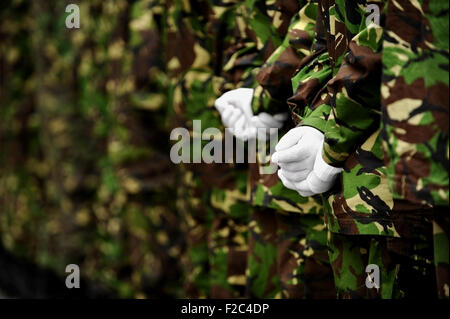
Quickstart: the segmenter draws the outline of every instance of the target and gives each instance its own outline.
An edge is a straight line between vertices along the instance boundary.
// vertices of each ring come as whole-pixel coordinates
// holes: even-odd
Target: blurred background
[[[0,4],[0,297],[63,297],[67,296],[153,298],[182,297],[184,238],[177,218],[176,187],[177,175],[168,157],[170,148],[168,133],[167,82],[161,49],[163,10],[145,10],[153,1],[91,0],[80,6],[80,28],[66,28],[66,9],[69,2],[50,0],[2,0]],[[67,264],[77,264],[81,271],[81,288],[69,290],[64,285]]]

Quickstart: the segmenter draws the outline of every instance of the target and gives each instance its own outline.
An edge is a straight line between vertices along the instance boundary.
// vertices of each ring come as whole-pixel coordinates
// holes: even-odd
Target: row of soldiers
[[[103,286],[118,296],[129,298],[150,298],[181,297],[182,269],[178,261],[185,248],[172,195],[175,191],[175,173],[169,159],[169,148],[165,138],[166,104],[164,65],[160,52],[162,39],[156,27],[159,14],[148,2],[108,1],[40,1],[13,0],[2,2],[0,25],[0,102],[0,235],[2,247],[20,257],[58,274],[63,289],[67,264],[78,264],[82,278]],[[76,4],[79,9],[80,28],[70,28],[78,12],[65,9],[70,4]],[[46,278],[36,278],[40,286],[46,286]],[[37,296],[34,291],[23,292],[25,297]]]
[[[351,298],[448,297],[448,4],[442,1],[224,0],[137,0],[79,1],[80,29],[66,29],[66,2],[12,0],[2,10],[1,135],[0,229],[2,246],[61,272],[67,263],[79,263],[82,274],[113,288],[123,297],[302,298]],[[193,120],[201,120],[202,128],[232,126],[238,122],[214,107],[219,96],[244,88],[251,88],[252,114],[263,117],[290,113],[290,118],[278,117],[279,135],[288,137],[300,127],[310,127],[324,133],[323,160],[341,173],[330,189],[306,194],[295,186],[304,179],[285,168],[268,175],[263,166],[271,156],[260,154],[258,163],[170,164],[170,129],[186,126],[195,138]],[[378,265],[381,275],[380,287],[366,286],[368,264]]]
[[[449,297],[448,286],[448,4],[436,1],[294,1],[186,1],[170,8],[167,60],[173,93],[172,106],[179,125],[190,128],[194,137],[199,133],[192,130],[192,121],[200,118],[203,127],[232,128],[237,138],[245,127],[245,104],[250,102],[255,128],[278,128],[286,134],[277,145],[278,174],[266,174],[263,167],[268,155],[260,154],[258,163],[242,167],[238,164],[185,164],[184,188],[190,203],[182,207],[188,207],[187,253],[193,268],[186,282],[197,290],[189,296],[283,298],[350,298]],[[335,174],[334,179],[324,188],[318,169],[317,186],[311,179],[305,188],[302,153],[317,147],[321,159],[313,161],[314,171],[320,166]],[[382,281],[371,286],[366,270],[367,265],[377,265]],[[297,153],[281,154],[297,142],[303,146]],[[172,39],[178,49],[174,54],[170,51]],[[291,118],[283,123],[283,113],[291,113]],[[315,137],[321,131],[322,145]],[[170,20],[176,17],[172,33]]]

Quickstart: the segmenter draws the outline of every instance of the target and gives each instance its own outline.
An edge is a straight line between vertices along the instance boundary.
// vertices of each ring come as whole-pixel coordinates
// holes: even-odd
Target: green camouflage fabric
[[[325,127],[325,139],[323,156],[325,161],[336,166],[343,163],[356,148],[360,145],[375,131],[378,126],[374,124],[380,115],[375,111],[379,108],[380,63],[383,28],[372,21],[367,20],[371,18],[366,11],[367,5],[376,5],[380,13],[383,13],[384,1],[361,1],[344,4],[340,1],[319,2],[325,21],[327,45],[333,77],[327,84],[328,94],[330,101],[331,111]],[[347,113],[347,108],[358,112],[358,118]],[[364,88],[359,84],[364,82]],[[327,102],[323,107],[325,112]]]
[[[185,177],[190,182],[184,184],[186,197],[180,197],[180,206],[191,207],[186,212],[189,227],[188,234],[187,277],[186,284],[189,297],[233,298],[245,296],[245,280],[248,216],[250,207],[247,203],[246,172],[244,165],[207,163],[183,164]],[[223,129],[219,115],[214,106],[214,102],[221,94],[220,85],[223,81],[221,71],[223,66],[221,49],[229,45],[231,26],[236,8],[227,4],[214,5],[209,1],[175,2],[169,9],[169,21],[167,47],[167,64],[171,75],[172,89],[170,93],[173,109],[173,126],[188,128],[192,138],[199,138],[202,132],[194,131],[193,121],[199,120],[203,130],[210,128]],[[201,154],[196,154],[192,148],[191,159],[199,158]],[[202,141],[203,148],[209,141]]]
[[[332,274],[328,259],[325,227],[323,219],[322,201],[320,196],[305,198],[301,196],[296,192],[285,188],[279,180],[277,174],[263,174],[264,169],[262,164],[251,165],[250,178],[250,185],[253,205],[273,208],[277,222],[277,272],[280,281],[282,298],[332,298],[336,296],[333,282],[329,280]],[[314,2],[305,1],[302,5],[298,14],[293,18],[287,34],[282,44],[278,47],[261,68],[256,77],[258,84],[255,88],[255,96],[253,102],[253,108],[255,112],[266,111],[273,114],[287,112],[288,108],[286,101],[292,94],[292,90],[289,84],[291,78],[301,65],[304,58],[310,54],[314,38],[315,24],[317,12],[317,6]],[[258,154],[258,158],[265,162],[269,160],[266,154]],[[308,216],[303,214],[310,214],[314,216]]]
[[[365,299],[434,298],[432,292],[436,290],[434,281],[433,254],[432,248],[429,244],[431,234],[429,230],[431,225],[429,221],[421,230],[426,234],[413,239],[405,239],[386,236],[382,237],[374,236],[358,236],[357,241],[353,235],[345,235],[329,232],[329,238],[330,260],[334,273],[334,277],[338,298],[345,299]],[[379,286],[375,285],[370,288],[366,286],[366,282],[369,278],[365,270],[368,265],[375,265],[379,267]]]
[[[382,27],[372,22],[366,24],[367,13],[365,9],[369,3],[345,3],[329,1],[319,1],[317,37],[313,54],[305,59],[302,67],[292,80],[294,95],[288,100],[298,125],[307,125],[315,127],[325,133],[324,160],[330,163],[328,156],[332,154],[340,154],[346,158],[340,182],[342,189],[336,188],[329,197],[327,220],[329,229],[334,232],[353,234],[363,234],[399,236],[394,224],[392,211],[394,202],[387,183],[386,170],[383,164],[383,152],[381,146],[380,130],[376,126],[380,98],[378,94],[380,86]],[[339,153],[331,150],[337,145],[353,145],[347,151]],[[383,2],[376,2],[381,13],[383,13]],[[342,163],[336,160],[333,164]]]
[[[228,21],[227,30],[230,30],[230,40],[225,51],[224,64],[221,77],[217,82],[219,90],[223,93],[227,90],[243,86],[247,86],[254,81],[254,68],[261,66],[278,43],[281,36],[287,28],[287,23],[296,9],[296,4],[291,2],[271,1],[244,1],[235,3],[226,17]],[[215,191],[213,195],[213,203],[220,201],[229,208],[230,215],[240,215],[240,221],[246,223],[241,225],[242,231],[247,231],[248,215],[252,210],[248,204],[235,204],[225,192]],[[247,288],[246,293],[251,296],[253,295],[266,296],[262,291],[253,291],[261,287],[248,284],[252,279],[245,276],[253,276],[251,263],[254,262],[251,258],[252,252],[248,253],[248,246],[247,251],[242,255],[247,262],[247,254],[251,254],[248,261],[249,265],[245,264],[244,275],[240,277],[233,274],[233,282],[238,283]],[[240,197],[248,202],[250,200],[249,196],[247,167],[245,164],[243,174],[235,171],[233,175],[240,174],[235,181],[241,193],[245,193],[245,198]],[[264,258],[263,263],[273,263],[272,258]],[[275,296],[272,290],[268,296]],[[242,214],[247,211],[247,215]],[[266,279],[270,281],[272,277]]]
[[[150,271],[160,269],[160,274],[156,276],[157,281],[155,285],[161,287],[163,296],[181,296],[180,286],[182,270],[181,257],[185,247],[184,236],[185,229],[180,224],[180,215],[170,194],[175,194],[175,171],[169,160],[169,146],[161,140],[168,140],[166,96],[167,81],[162,53],[163,41],[162,35],[165,31],[163,22],[166,15],[162,1],[137,1],[126,8],[128,19],[121,22],[121,36],[110,44],[110,51],[118,50],[110,64],[113,70],[121,70],[120,78],[113,89],[117,99],[117,107],[114,111],[114,116],[119,122],[114,133],[110,137],[109,151],[116,167],[119,184],[125,186],[129,202],[133,204],[130,214],[135,215],[140,212],[147,220],[141,224],[146,227],[154,259],[140,280],[151,278]],[[132,236],[139,238],[141,231],[138,226],[136,233],[132,232]],[[123,55],[119,54],[122,44],[125,45]],[[119,93],[123,89],[123,96]]]
[[[185,231],[186,251],[182,257],[182,262],[184,269],[183,279],[184,285],[184,296],[190,298],[207,298],[211,297],[210,259],[210,253],[208,245],[208,241],[214,215],[214,211],[209,204],[210,192],[206,191],[199,178],[194,178],[192,172],[186,170],[180,173],[184,179],[182,186],[177,190],[177,209],[180,213],[181,219],[186,225]]]
[[[335,294],[332,281],[328,281],[332,276],[326,249],[326,233],[321,215],[302,220],[298,213],[323,214],[320,197],[312,198],[303,198],[296,192],[286,189],[278,179],[276,174],[262,174],[263,166],[253,162],[250,166],[250,180],[251,202],[254,207],[249,227],[248,293],[250,297],[265,298],[333,298]],[[247,25],[256,26],[256,22],[251,17],[262,20],[272,18],[272,26],[262,22],[251,30],[250,38],[231,48],[227,54],[229,60],[224,70],[234,84],[231,88],[243,86],[256,89],[252,107],[256,113],[263,111],[274,113],[288,112],[286,100],[292,93],[289,82],[303,58],[310,50],[314,33],[314,25],[317,6],[312,2],[285,1],[276,3],[278,11],[273,16],[271,10],[257,12],[262,5],[253,9],[254,13],[239,10],[238,18],[243,23],[238,23],[240,34],[248,32]],[[279,24],[276,16],[283,11],[283,23]],[[315,262],[321,266],[309,268]],[[265,160],[266,154],[257,154]],[[267,9],[272,5],[267,1]],[[237,52],[230,51],[239,48]],[[257,41],[251,42],[256,37]]]
[[[65,2],[8,0],[0,6],[0,247],[65,277],[66,264],[79,264],[82,276],[123,298],[211,297],[216,298],[334,298],[391,298],[449,298],[448,196],[448,3],[441,1],[246,0],[242,1],[176,0],[104,0],[74,1],[81,9],[81,29],[66,29]],[[254,111],[274,113],[292,111],[293,125],[310,125],[326,133],[325,161],[345,169],[338,183],[326,196],[322,207],[319,197],[305,199],[283,187],[272,175],[261,174],[261,166],[229,164],[173,165],[170,160],[169,130],[175,126],[187,127],[193,137],[193,120],[200,119],[203,127],[223,128],[213,103],[224,91],[240,87],[255,87]],[[381,274],[381,288],[366,288],[366,265],[378,264]],[[386,29],[367,23],[367,5],[378,4]]]
[[[281,45],[290,25],[292,17],[298,12],[300,5],[299,1],[291,0],[286,1],[278,0],[247,0],[243,1],[232,1],[234,4],[234,16],[230,17],[233,28],[231,33],[232,39],[230,44],[224,52],[224,64],[223,71],[224,81],[221,82],[221,90],[226,91],[241,87],[254,87],[257,85],[256,76],[260,67],[264,64],[274,51],[277,48]]]
[[[314,37],[314,33],[317,10],[317,4],[306,0],[298,14],[294,16],[284,41],[272,54],[261,68],[256,77],[258,84],[255,88],[255,93],[253,101],[253,109],[256,114],[263,111],[273,114],[287,112],[289,108],[285,101],[292,95],[290,80],[301,64],[304,57],[309,55]],[[320,197],[304,198],[295,191],[288,189],[283,186],[276,173],[270,174],[261,162],[268,163],[270,159],[270,154],[263,154],[259,152],[257,158],[259,163],[255,165],[250,165],[250,180],[251,200],[253,205],[269,207],[278,210],[308,214],[318,214],[323,213]],[[280,133],[289,128],[289,124]],[[266,148],[270,149],[269,141]]]
[[[230,40],[224,55],[224,64],[221,76],[217,83],[221,93],[234,88],[251,86],[255,81],[255,68],[260,67],[273,50],[273,48],[279,44],[279,40],[287,28],[290,18],[296,9],[296,4],[288,1],[258,1],[248,1],[236,2],[231,9],[232,13],[227,17]],[[246,261],[244,272],[245,276],[239,277],[233,274],[233,282],[246,286],[246,296],[274,297],[279,290],[266,290],[260,285],[250,284],[261,268],[269,269],[275,260],[269,256],[255,261],[252,257],[254,252],[249,241],[244,257]],[[213,196],[213,204],[220,199],[223,204],[230,208],[231,215],[242,215],[242,212],[248,212],[245,218],[239,218],[244,224],[240,227],[247,232],[250,241],[252,232],[250,228],[253,222],[249,222],[249,213],[253,214],[254,209],[248,204],[242,205],[230,205],[234,202],[225,193],[216,191]],[[241,168],[242,172],[236,180],[241,193],[245,193],[245,201],[250,202],[250,194],[248,186],[248,169],[246,165]],[[266,280],[269,284],[274,281],[274,288],[280,287],[275,283],[278,279],[277,274],[272,272],[267,275],[267,277],[260,277],[260,280]],[[262,249],[272,254],[271,245]],[[235,170],[234,175],[238,174]]]
[[[183,243],[180,235],[174,206],[168,194],[172,193],[173,172],[170,168],[167,145],[160,145],[161,135],[168,136],[163,126],[161,104],[158,99],[151,101],[145,96],[157,91],[164,82],[159,75],[161,67],[159,53],[150,47],[158,44],[158,27],[155,21],[161,13],[156,2],[138,2],[129,7],[126,2],[118,3],[109,2],[93,5],[91,12],[100,11],[99,17],[90,25],[86,25],[86,44],[80,65],[81,97],[87,113],[92,115],[103,144],[102,151],[97,165],[102,177],[98,190],[98,201],[93,210],[102,213],[101,218],[107,225],[113,221],[117,224],[115,233],[110,227],[100,231],[99,247],[108,247],[116,260],[113,264],[122,260],[126,263],[118,269],[127,279],[118,281],[119,275],[110,274],[110,281],[135,282],[121,288],[126,294],[135,295],[133,286],[147,286],[141,296],[173,295],[178,293],[180,269],[178,259]],[[149,130],[149,118],[155,122]],[[149,107],[143,106],[145,98]],[[136,274],[133,269],[141,269]]]
[[[417,207],[394,199],[390,191],[383,159],[382,140],[379,127],[380,121],[381,51],[383,36],[382,27],[367,19],[366,5],[375,4],[382,15],[385,2],[360,2],[320,1],[318,18],[318,31],[317,51],[293,79],[294,95],[289,101],[299,125],[310,125],[326,133],[323,157],[330,165],[343,166],[344,170],[336,187],[329,192],[325,207],[328,227],[331,232],[330,249],[330,258],[335,276],[336,289],[340,298],[391,298],[398,293],[409,296],[417,293],[408,287],[403,275],[391,272],[397,267],[407,268],[417,260],[423,261],[424,271],[415,274],[427,287],[427,291],[433,291],[433,287],[429,287],[431,235],[430,219],[433,212],[426,206]],[[358,248],[364,237],[354,235],[371,235],[363,248],[369,256],[382,254],[383,258],[375,261],[386,280],[385,291],[367,292],[363,279],[365,266],[372,260],[366,258]],[[414,257],[412,261],[402,254],[409,250]],[[396,242],[394,251],[385,241]]]
[[[248,244],[248,227],[250,211],[250,206],[246,203],[236,203],[230,211],[224,212],[217,209],[214,212],[214,218],[210,233],[208,243],[209,247],[211,270],[210,276],[211,286],[211,298],[240,298],[247,297],[247,278],[246,274],[247,266]]]
[[[261,208],[253,211],[250,218],[249,227],[249,236],[248,240],[249,246],[247,272],[247,290],[249,298],[282,298],[282,293],[281,280],[278,272],[277,261],[278,257],[277,242],[277,230],[276,215],[274,211],[270,209]]]
[[[249,241],[250,250],[249,259],[248,289],[250,298],[280,298],[303,299],[334,299],[336,295],[328,254],[327,234],[322,215],[303,215],[296,213],[277,211],[266,208],[258,208],[252,215],[249,227],[250,232]]]
[[[226,13],[222,12],[223,20],[227,23],[226,28],[228,36],[227,45],[224,51],[222,72],[220,73],[220,77],[215,78],[215,83],[220,93],[233,89],[241,87],[249,87],[257,84],[255,76],[258,69],[270,55],[276,46],[280,44],[282,38],[286,32],[291,18],[298,10],[298,6],[297,1],[274,1],[251,0],[247,1],[232,1],[227,4],[231,6]],[[246,165],[239,171],[242,171],[241,177],[236,181],[241,189],[247,184],[248,176],[247,166]],[[246,188],[245,198],[240,195],[236,196],[245,200],[250,200],[250,194],[248,189]],[[213,196],[213,202],[216,203],[218,196]],[[222,200],[222,202],[228,202],[228,200]],[[223,196],[220,192],[218,195]]]
[[[448,299],[449,297],[449,259],[449,222],[448,207],[436,207],[433,219],[433,234],[434,262],[436,278],[438,297]]]
[[[210,90],[211,86],[207,83],[212,81],[214,91],[222,93],[227,89],[238,87],[242,84],[241,80],[246,69],[251,69],[262,64],[282,34],[280,30],[287,30],[287,22],[295,11],[296,5],[291,3],[287,7],[283,7],[273,1],[247,1],[243,3],[229,3],[230,8],[221,8],[217,5],[213,9],[216,15],[220,15],[219,21],[222,21],[223,27],[227,31],[221,34],[225,40],[222,46],[226,46],[225,55],[226,64],[223,68],[223,72],[212,78],[206,73],[201,73],[201,67],[196,66],[184,76],[184,82],[188,82],[187,88],[180,91],[187,92],[183,95],[175,91],[174,96],[175,104],[178,96],[192,96],[188,109],[197,116],[193,118],[201,118],[203,123],[212,123],[206,119],[216,112],[212,108],[213,103],[206,98],[205,89]],[[206,176],[209,181],[203,181],[207,185],[212,185],[212,203],[214,207],[226,212],[231,216],[234,222],[223,223],[219,218],[213,225],[224,225],[225,229],[212,232],[212,238],[223,238],[223,233],[234,233],[237,228],[241,231],[239,238],[246,238],[246,223],[229,230],[228,224],[236,224],[236,219],[241,223],[245,221],[244,213],[250,211],[250,207],[242,201],[248,201],[246,166],[235,167],[229,180],[222,178],[219,184],[211,183],[211,168],[218,169],[210,165],[209,169],[203,166],[198,174]],[[245,284],[245,273],[239,277],[232,269],[222,269],[225,264],[221,262],[211,266],[213,287],[212,294],[216,291],[221,298],[227,295],[222,291],[231,285]],[[213,260],[219,261],[223,259],[224,250],[217,248],[217,254],[213,250],[211,254]],[[228,284],[224,280],[222,286],[214,284],[218,278],[226,278],[223,273],[230,273]],[[263,24],[270,19],[277,20],[274,26]],[[222,247],[222,243],[213,241],[209,247]],[[218,276],[219,272],[214,269],[220,266],[222,275]],[[210,105],[207,109],[198,109],[205,105]],[[221,94],[209,95],[216,98]],[[214,123],[211,127],[221,127]],[[245,246],[237,249],[243,251]],[[199,106],[193,105],[195,100]],[[273,39],[274,43],[267,45]],[[239,217],[232,217],[238,213]],[[242,265],[244,263],[240,262],[236,264]],[[221,66],[214,69],[222,69]],[[217,115],[213,118],[217,121]],[[280,23],[279,18],[283,18]],[[258,21],[258,26],[254,23]],[[229,165],[229,169],[234,167]],[[287,20],[283,17],[287,16]]]
[[[385,253],[386,247],[384,240],[378,241],[372,237],[364,238],[359,238],[358,243],[351,237],[329,232],[330,261],[334,272],[334,278],[338,294],[338,298],[344,299],[365,298],[379,298],[383,297],[387,299],[392,298],[394,290],[394,284],[398,270],[395,264],[389,259],[390,255]],[[380,287],[368,288],[366,286],[367,273],[365,271],[366,266],[370,264],[374,264],[380,267]],[[389,258],[382,258],[387,255]]]
[[[336,291],[334,285],[333,276],[328,255],[327,236],[326,227],[324,223],[323,216],[315,215],[302,215],[297,213],[277,211],[276,213],[278,238],[277,243],[278,256],[277,263],[278,273],[280,277],[282,298],[301,299],[332,299],[336,298]]]
[[[32,213],[36,216],[43,214],[37,205],[43,197],[44,192],[40,187],[40,180],[38,176],[27,169],[27,159],[33,155],[36,159],[39,155],[39,132],[40,122],[32,119],[36,117],[36,108],[33,102],[33,97],[35,82],[32,76],[34,72],[33,51],[33,44],[30,40],[35,22],[29,18],[34,9],[32,3],[24,3],[17,1],[11,2],[9,8],[2,7],[0,13],[0,32],[2,40],[0,46],[0,61],[2,70],[0,76],[0,146],[2,150],[0,154],[0,234],[1,244],[6,250],[15,251],[21,255],[26,255],[29,251],[27,244],[34,242],[37,247],[40,242],[38,234],[30,222]],[[38,166],[35,160],[35,167]]]
[[[166,3],[167,17],[165,39],[165,64],[167,65],[169,86],[168,95],[170,118],[170,127],[187,127],[189,118],[187,112],[190,106],[184,102],[180,83],[183,73],[188,71],[194,65],[202,67],[204,73],[210,68],[208,63],[211,46],[210,42],[205,42],[206,48],[202,47],[196,36],[206,40],[205,24],[200,24],[198,20],[207,21],[207,12],[199,15],[197,20],[190,2],[174,1]],[[187,167],[180,167],[179,174],[180,187],[177,192],[177,207],[187,225],[186,236],[187,249],[183,262],[185,268],[184,289],[187,298],[203,298],[210,297],[210,270],[208,244],[208,239],[212,212],[209,203],[210,192],[204,187],[201,179],[197,176]],[[208,1],[202,1],[202,8],[210,9]],[[198,58],[199,53],[202,53],[202,58]]]
[[[395,199],[404,200],[417,205],[426,205],[435,207],[437,212],[434,218],[434,239],[435,261],[439,296],[449,298],[448,212],[443,213],[449,206],[448,176],[449,148],[448,125],[449,100],[448,87],[448,64],[449,44],[448,40],[449,4],[444,1],[403,1],[393,2],[389,1],[383,45],[383,72],[381,92],[382,104],[382,130],[384,157],[390,189]]]
[[[312,1],[297,1],[298,9],[291,19],[290,25],[281,44],[277,47],[266,61],[257,74],[257,87],[255,87],[255,97],[253,101],[253,108],[255,113],[263,111],[274,113],[284,110],[286,98],[292,96],[292,91],[290,83],[292,77],[301,63],[301,60],[307,55],[309,55],[314,37],[314,31],[317,12],[317,4]]]
[[[99,11],[99,16],[89,24],[85,21],[86,33],[79,67],[82,108],[95,124],[93,132],[99,135],[101,153],[95,168],[101,177],[93,207],[94,212],[99,215],[99,237],[92,253],[99,254],[99,249],[108,249],[112,261],[100,260],[100,266],[94,263],[89,267],[100,268],[99,279],[117,286],[121,296],[148,297],[181,295],[179,291],[181,268],[178,261],[184,244],[180,233],[175,208],[168,194],[173,192],[174,173],[169,162],[167,145],[160,145],[161,135],[169,137],[163,125],[164,112],[161,108],[163,101],[152,95],[164,86],[164,80],[160,75],[162,66],[159,54],[152,46],[158,45],[159,26],[156,21],[161,12],[157,2],[135,2],[132,6],[123,1],[94,3],[84,15]],[[108,264],[113,267],[112,271],[104,269]]]
[[[179,256],[184,244],[179,232],[179,223],[174,214],[176,210],[169,195],[174,192],[172,171],[169,166],[168,151],[155,141],[162,140],[155,126],[151,133],[141,120],[155,116],[152,107],[141,112],[130,92],[144,93],[145,78],[135,71],[151,72],[146,75],[154,84],[147,87],[147,93],[160,91],[158,73],[151,68],[162,69],[155,56],[139,61],[139,47],[143,43],[133,42],[133,55],[128,36],[130,21],[136,18],[126,1],[99,1],[79,2],[81,20],[80,29],[66,29],[66,4],[41,1],[29,5],[22,1],[13,1],[9,9],[1,12],[9,31],[2,24],[2,35],[6,30],[11,43],[11,49],[2,49],[2,62],[8,56],[9,74],[17,79],[1,89],[10,96],[1,118],[2,136],[8,137],[16,169],[2,161],[0,219],[3,247],[65,277],[65,266],[74,263],[79,265],[83,277],[105,286],[122,297],[142,298],[147,297],[180,296],[180,275]],[[151,22],[142,28],[154,29]],[[152,35],[149,44],[158,40]],[[17,22],[7,21],[9,16]],[[131,32],[135,41],[136,33]]]

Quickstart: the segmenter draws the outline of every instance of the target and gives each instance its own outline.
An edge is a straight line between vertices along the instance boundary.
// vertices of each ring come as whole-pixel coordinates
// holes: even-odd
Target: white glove
[[[284,176],[292,181],[299,182],[306,179],[307,175],[312,171],[316,155],[321,150],[321,146],[324,139],[323,133],[312,127],[306,126],[302,126],[290,130],[290,131],[281,138],[275,148],[275,152],[272,156],[272,161],[280,166]]]
[[[240,88],[238,89],[232,90],[225,93],[215,101],[215,106],[218,111],[223,114],[225,110],[231,106],[241,109],[249,120],[253,115],[251,107],[252,100],[253,98],[254,90],[250,88]]]
[[[247,88],[240,88],[238,89],[232,90],[225,93],[215,101],[215,106],[221,115],[222,121],[225,127],[230,128],[231,132],[239,139],[245,141],[251,136],[256,136],[256,129],[251,124],[250,119],[254,116],[251,108],[251,104],[253,97],[254,90]]]
[[[279,142],[275,148],[276,152],[272,156],[272,162],[277,163],[280,167],[278,175],[284,186],[290,189],[298,191],[303,196],[310,196],[327,191],[333,184],[336,176],[342,170],[330,166],[323,161],[322,156],[322,150],[324,138],[323,133],[314,128],[306,126],[302,126],[290,130]]]
[[[338,168],[331,166],[324,161],[322,157],[322,152],[318,152],[316,157],[313,170],[312,171],[305,180],[299,183],[295,184],[296,188],[300,195],[305,196],[309,196],[317,194],[323,193],[331,189],[338,175],[342,172],[342,168]]]
[[[287,114],[277,114],[273,116],[263,112],[253,117],[252,104],[254,90],[247,88],[240,88],[225,93],[215,101],[215,106],[221,115],[222,121],[226,128],[227,126],[237,138],[244,141],[258,137],[260,140],[266,140],[267,136],[274,132],[270,132],[270,128],[274,128],[278,129],[282,127],[283,123],[287,118]],[[265,129],[258,132],[258,128]]]

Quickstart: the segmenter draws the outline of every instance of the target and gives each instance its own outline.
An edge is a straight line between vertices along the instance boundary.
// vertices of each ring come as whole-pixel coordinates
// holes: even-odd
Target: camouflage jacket
[[[256,81],[256,75],[260,68],[272,54],[276,48],[281,45],[289,27],[292,18],[298,11],[302,1],[292,0],[247,0],[245,1],[236,1],[234,11],[232,37],[232,41],[229,46],[225,51],[224,64],[222,75],[225,81],[222,85],[222,90],[225,91],[240,87],[254,87],[259,84]]]
[[[318,6],[312,1],[303,1],[298,13],[293,17],[288,31],[281,45],[276,49],[259,70],[256,77],[257,81],[253,103],[253,109],[256,114],[263,111],[272,114],[290,112],[286,100],[292,95],[292,87],[290,83],[292,77],[302,65],[303,59],[311,54],[312,46],[315,41],[315,24]],[[288,189],[283,186],[276,173],[272,174],[264,167],[270,158],[270,154],[260,154],[258,156],[258,164],[250,164],[250,185],[252,204],[260,206],[264,206],[283,211],[318,214],[323,212],[320,197],[304,198],[295,191]],[[280,135],[292,126],[288,120],[284,128],[280,131]],[[271,145],[267,145],[268,150]]]
[[[219,115],[213,106],[216,98],[226,91],[240,86],[247,77],[246,72],[260,66],[280,42],[283,30],[287,30],[286,16],[290,18],[297,7],[281,6],[284,1],[232,1],[224,2],[196,1],[188,2],[174,1],[173,6],[169,6],[167,45],[168,51],[167,62],[173,90],[169,95],[171,96],[176,126],[187,127],[194,136],[192,120],[201,120],[202,128],[210,127],[223,129]],[[246,164],[204,164],[187,165],[196,175],[200,177],[205,185],[213,189],[213,204],[227,211],[236,199],[248,201],[247,182],[248,171]],[[276,28],[272,21],[277,21]],[[177,33],[178,28],[184,32]]]
[[[308,1],[246,1],[237,6],[235,19],[237,23],[234,32],[235,43],[229,46],[225,53],[226,62],[223,71],[224,75],[221,86],[222,91],[242,87],[251,87],[255,89],[253,108],[256,113],[261,111],[276,112],[287,112],[287,107],[285,101],[291,94],[289,82],[305,51],[309,51],[313,30],[310,23],[314,21],[314,5]],[[259,164],[249,164],[250,172],[248,187],[248,194],[253,205],[260,205],[282,210],[299,212],[304,210],[296,204],[302,202],[307,203],[308,199],[301,198],[296,192],[285,189],[275,174],[259,175]],[[303,17],[300,22],[299,15]],[[304,8],[300,14],[300,8]],[[303,32],[303,28],[309,30]]]
[[[171,112],[171,127],[182,127],[188,129],[192,138],[200,138],[202,133],[194,130],[194,121],[200,121],[202,130],[213,128],[223,131],[220,117],[214,106],[215,100],[221,95],[220,86],[225,81],[222,76],[223,62],[223,51],[231,44],[236,6],[235,2],[217,3],[207,0],[193,1],[173,1],[168,4],[167,32],[165,44],[167,48],[166,58],[169,77],[170,88],[168,93]],[[188,182],[202,188],[201,193],[212,194],[212,204],[216,207],[228,212],[234,207],[237,201],[248,201],[246,185],[247,175],[246,166],[232,163],[204,163],[202,159],[200,163],[182,165],[186,169]],[[198,153],[191,147],[191,162],[202,156],[202,152]],[[209,140],[201,140],[202,148],[208,144]]]
[[[224,54],[224,64],[221,76],[216,79],[219,85],[219,89],[222,93],[228,90],[240,87],[249,87],[258,88],[258,83],[256,77],[258,71],[271,55],[275,49],[283,43],[282,41],[288,30],[291,19],[298,10],[302,1],[291,0],[283,1],[250,0],[248,1],[236,2],[231,17],[231,40]],[[246,200],[253,202],[252,193],[248,183],[249,177],[251,180],[252,172],[251,174],[253,164],[249,164],[250,171],[246,169],[245,175],[241,175],[240,183],[246,190]],[[257,90],[259,95],[262,90]],[[254,103],[253,107],[257,110]],[[292,64],[289,68],[293,68]]]
[[[344,167],[339,184],[328,194],[327,209],[328,226],[331,231],[349,234],[379,234],[391,236],[400,236],[395,226],[395,221],[398,214],[393,214],[394,202],[388,186],[381,145],[380,124],[381,53],[383,30],[376,22],[383,21],[382,17],[385,1],[319,1],[319,10],[317,22],[318,36],[316,51],[305,63],[292,81],[295,94],[288,100],[298,124],[312,126],[324,132],[325,138],[323,159],[331,165]],[[374,9],[379,19],[371,20],[370,11]]]
[[[449,206],[448,172],[449,166],[449,144],[448,127],[449,99],[448,86],[449,44],[448,40],[449,6],[448,1],[425,1],[418,3],[403,0],[395,2],[389,1],[383,49],[382,106],[382,127],[383,147],[388,174],[389,185],[395,199],[404,199],[412,203],[435,206]]]

